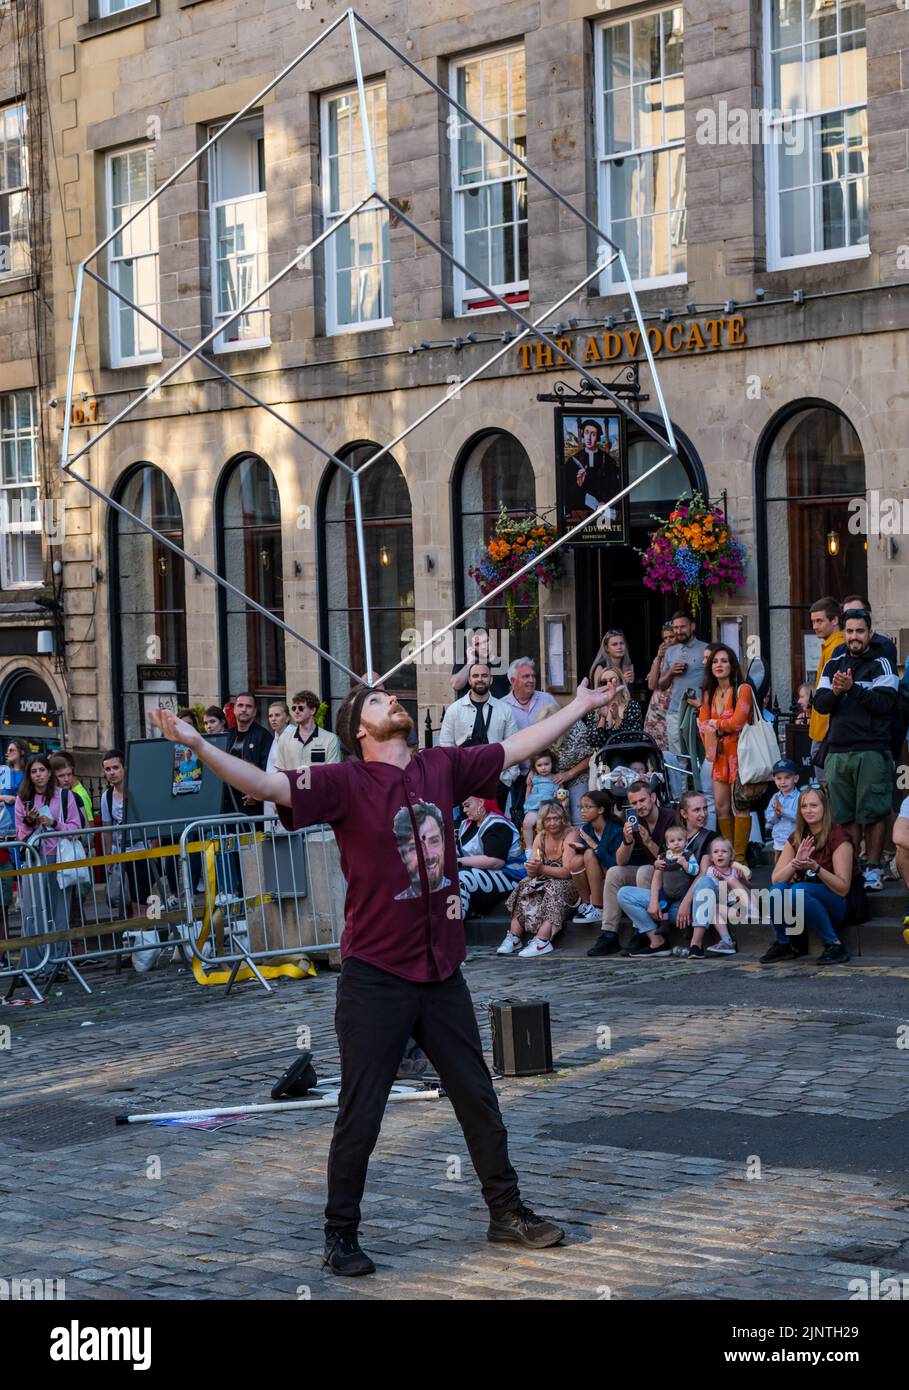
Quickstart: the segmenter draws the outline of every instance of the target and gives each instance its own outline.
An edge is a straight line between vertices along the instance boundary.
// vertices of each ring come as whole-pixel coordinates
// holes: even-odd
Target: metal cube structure
[[[382,683],[437,640],[519,580],[546,557],[562,547],[676,455],[675,439],[640,309],[623,251],[606,233],[412,61],[410,57],[351,7],[334,21],[184,163],[78,265],[60,463],[63,471],[195,568],[360,684],[364,678],[166,537],[88,479],[72,471],[75,463],[189,362],[196,359],[258,407],[266,411],[302,441],[349,475],[353,502],[368,679],[373,669],[365,542],[360,484],[361,475],[523,340],[539,338],[580,374],[596,396],[610,402],[667,452],[638,478],[448,623],[379,678]],[[259,302],[300,263],[307,260],[358,212],[382,208],[388,211],[510,315],[520,330],[469,376],[443,392],[438,400],[358,468],[352,467],[263,400],[205,352],[216,337]],[[367,170],[368,191],[292,259],[260,289],[193,346],[109,283],[93,266],[109,244],[138,217],[340,27],[346,25],[353,58]],[[581,222],[597,239],[596,266],[564,295],[532,321],[480,279],[378,189],[357,28],[371,35],[466,121]],[[183,354],[80,448],[70,455],[69,442],[81,309],[86,276],[182,348]],[[664,429],[664,435],[564,350],[542,325],[617,259],[651,374]]]

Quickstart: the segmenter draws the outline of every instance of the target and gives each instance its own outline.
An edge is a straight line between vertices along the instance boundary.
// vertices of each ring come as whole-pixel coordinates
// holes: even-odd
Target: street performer
[[[269,773],[213,747],[195,728],[163,709],[150,716],[166,738],[186,745],[227,784],[255,801],[272,801],[288,830],[326,823],[334,829],[347,888],[335,1017],[341,1062],[339,1107],[329,1154],[324,1263],[339,1275],[371,1274],[376,1267],[358,1244],[360,1209],[369,1159],[377,1141],[386,1102],[409,1036],[428,1054],[461,1126],[490,1214],[487,1239],[536,1249],[558,1244],[565,1232],[551,1220],[538,1216],[520,1200],[517,1176],[509,1160],[506,1131],[483,1052],[471,997],[459,967],[466,957],[452,810],[469,796],[494,798],[503,772],[547,747],[589,712],[608,704],[616,693],[617,679],[594,690],[583,680],[572,702],[545,720],[493,743],[412,751],[407,742],[413,721],[394,696],[361,683],[349,692],[338,711],[337,733],[349,757],[343,763]]]

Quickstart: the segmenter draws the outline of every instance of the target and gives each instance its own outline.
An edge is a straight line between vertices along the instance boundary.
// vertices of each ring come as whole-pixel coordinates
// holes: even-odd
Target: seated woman
[[[553,953],[552,939],[561,929],[578,896],[572,877],[572,868],[581,848],[566,811],[559,802],[551,801],[540,807],[540,829],[526,864],[527,878],[517,886],[506,903],[512,915],[511,927],[497,953],[501,955],[519,954],[527,959]],[[520,950],[525,930],[531,932],[532,940]]]
[[[615,817],[613,799],[607,792],[589,791],[582,796],[580,805],[581,827],[577,834],[584,850],[577,855],[572,865],[572,877],[581,900],[572,921],[584,925],[602,924],[603,887],[607,870],[617,864],[615,850],[622,841],[622,825]]]
[[[462,919],[481,914],[502,901],[526,875],[519,833],[511,820],[501,814],[496,801],[473,796],[461,803],[464,814],[458,829],[457,846]]]
[[[700,873],[679,901],[669,902],[667,910],[667,923],[685,932],[692,927],[695,896],[699,886],[704,884],[711,859],[710,850],[717,833],[707,827],[708,811],[707,800],[702,791],[686,791],[679,801],[678,818],[686,833],[684,852],[686,858],[694,857],[698,861]],[[646,888],[624,887],[619,890],[619,903],[635,925],[635,934],[626,950],[630,956],[651,954],[658,949],[661,954],[670,954],[667,931],[662,924],[655,923],[649,915],[650,890]],[[703,949],[698,946],[696,954],[703,954]]]
[[[851,958],[840,941],[839,928],[852,921],[865,920],[860,914],[864,906],[861,873],[850,837],[842,827],[833,825],[828,796],[822,787],[813,784],[800,795],[795,833],[783,848],[772,874],[773,886],[768,895],[775,942],[760,959],[762,964],[798,958],[807,954],[808,949],[805,928],[810,927],[820,935],[825,947],[816,964],[846,963]],[[797,927],[796,931],[787,933],[787,925]]]

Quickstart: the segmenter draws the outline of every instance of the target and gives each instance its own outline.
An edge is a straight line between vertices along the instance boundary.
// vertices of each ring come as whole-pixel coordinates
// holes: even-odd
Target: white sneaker
[[[592,904],[588,904],[586,914],[587,922],[591,924],[602,924],[602,909]]]
[[[571,920],[573,924],[579,924],[586,925],[591,920],[589,916],[590,904],[580,903],[575,913]]]
[[[520,956],[526,958],[543,956],[552,953],[554,949],[550,941],[541,941],[535,937],[526,947],[519,952]]]
[[[501,955],[512,955],[519,952],[522,944],[522,938],[515,935],[509,931],[506,935],[503,941],[497,950],[496,954]]]

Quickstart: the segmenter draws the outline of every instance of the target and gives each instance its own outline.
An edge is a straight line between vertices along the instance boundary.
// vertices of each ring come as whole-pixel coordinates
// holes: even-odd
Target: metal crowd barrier
[[[199,984],[233,984],[236,979],[256,978],[268,990],[268,979],[283,975],[298,979],[315,972],[307,957],[339,949],[344,889],[334,836],[327,826],[286,834],[275,819],[223,816],[35,834],[27,841],[1,844],[17,858],[0,866],[0,908],[3,938],[0,942],[0,980],[9,979],[7,1001],[23,983],[39,1001],[59,974],[68,974],[91,994],[81,968],[110,959],[120,971],[124,956],[142,957],[169,951],[190,965]],[[82,857],[65,864],[44,862],[42,846],[47,839],[79,841]],[[61,891],[56,877],[59,868],[88,871],[92,881]],[[11,883],[18,882],[21,923],[12,927]]]

